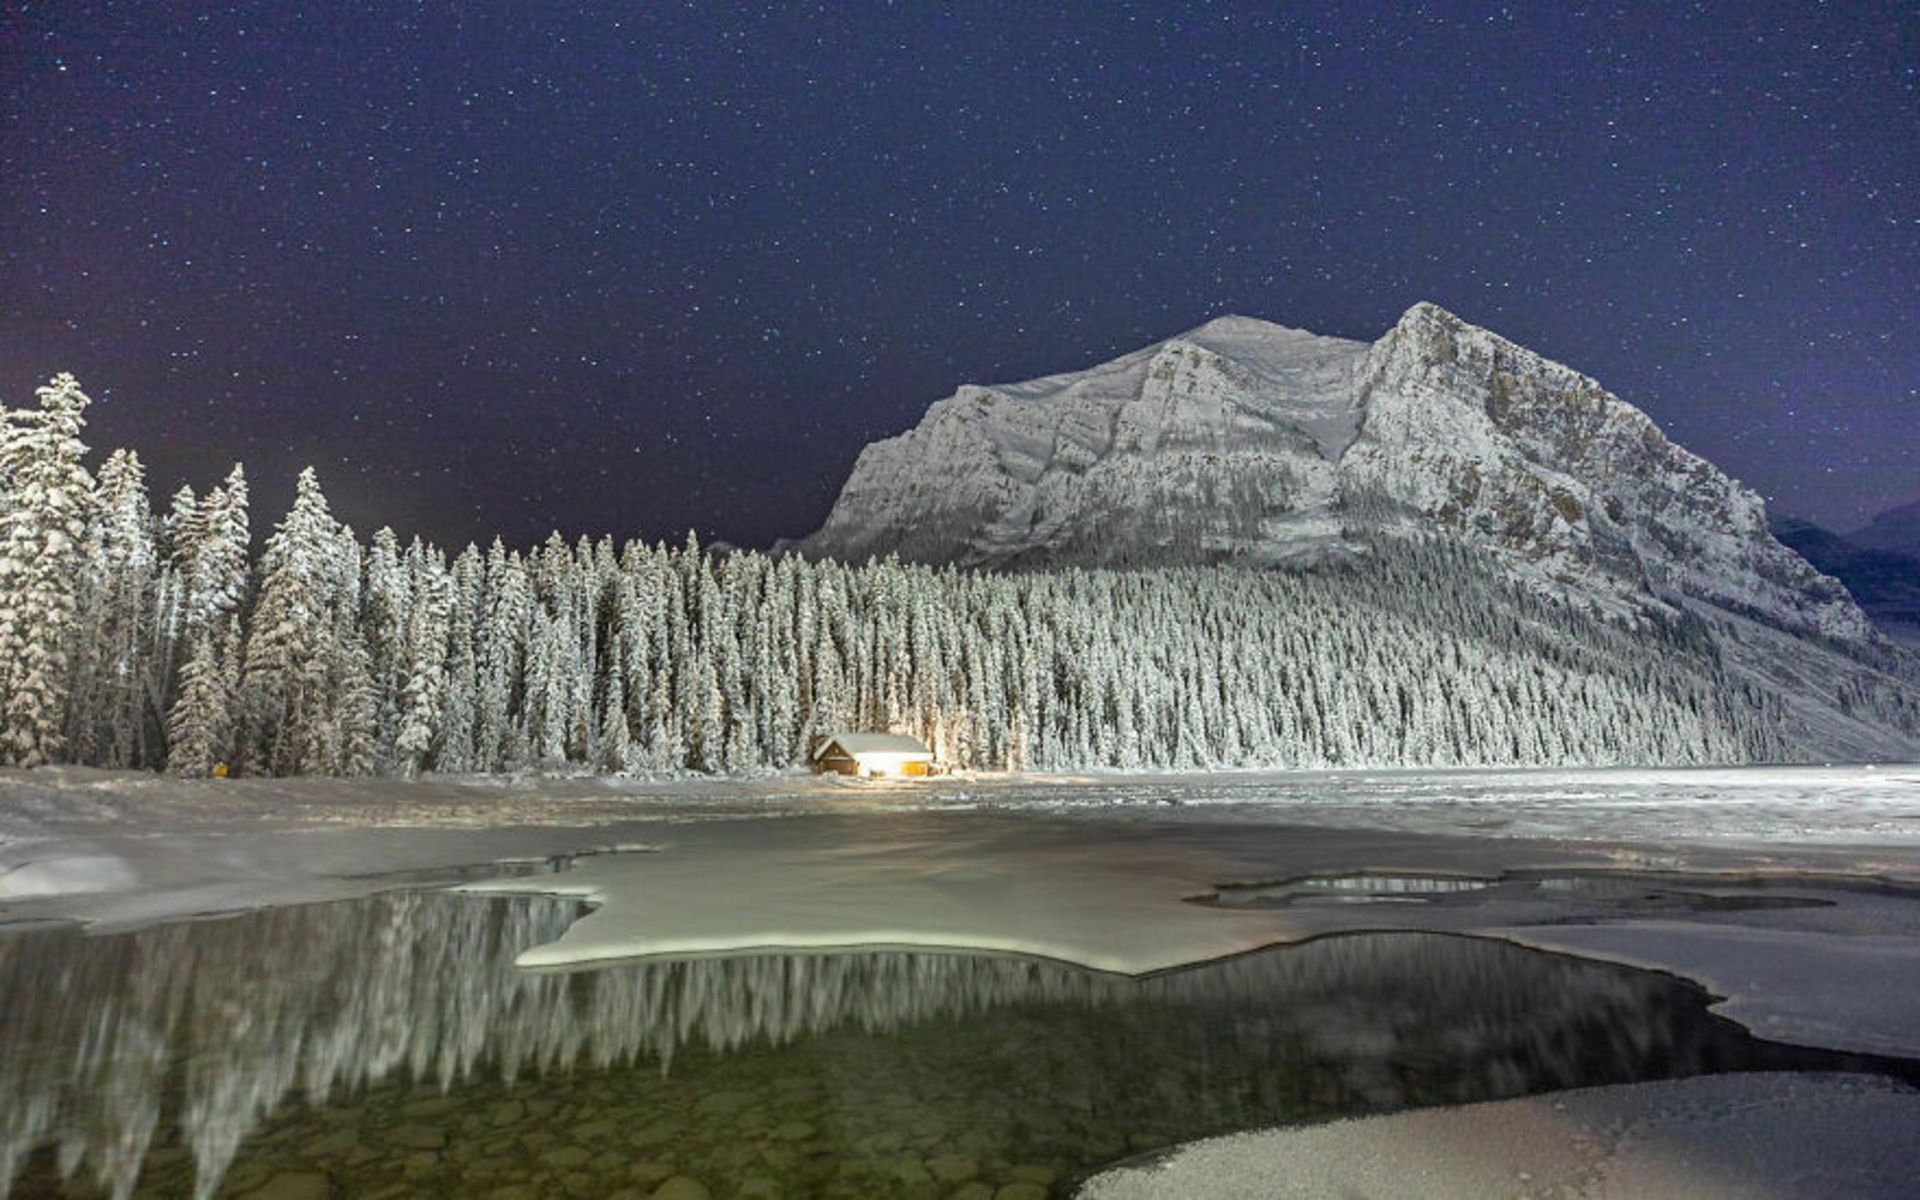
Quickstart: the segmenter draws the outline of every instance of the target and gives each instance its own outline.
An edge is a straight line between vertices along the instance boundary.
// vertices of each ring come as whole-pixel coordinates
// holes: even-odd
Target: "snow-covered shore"
[[[1223,1200],[1256,1195],[1276,1200],[1362,1195],[1378,1200],[1496,1200],[1532,1196],[1601,1200],[1888,1200],[1911,1195],[1920,1162],[1920,1092],[1880,1080],[1849,1076],[1749,1074],[1606,1087],[1231,1136],[1194,1143],[1147,1163],[1115,1167],[1091,1180],[1079,1194],[1086,1200]]]

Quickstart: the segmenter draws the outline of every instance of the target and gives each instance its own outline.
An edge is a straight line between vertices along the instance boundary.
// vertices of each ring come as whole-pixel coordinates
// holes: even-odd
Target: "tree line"
[[[608,772],[743,771],[802,763],[816,736],[840,729],[890,729],[923,737],[946,763],[983,769],[1750,762],[1791,757],[1778,698],[1731,678],[1696,619],[1614,618],[1516,587],[1466,550],[1443,543],[1381,538],[1355,559],[1280,572],[1218,567],[980,573],[879,560],[859,565],[750,552],[560,538],[523,552],[495,542],[453,554],[382,528],[364,543],[331,513],[315,472],[302,472],[292,507],[254,555],[246,476],[240,467],[202,495],[184,487],[154,514],[137,455],[116,450],[93,476],[85,463],[83,391],[65,374],[39,391],[39,407],[0,412],[0,760],[16,765],[62,762],[205,775],[221,763],[248,773],[365,775],[579,769]]]

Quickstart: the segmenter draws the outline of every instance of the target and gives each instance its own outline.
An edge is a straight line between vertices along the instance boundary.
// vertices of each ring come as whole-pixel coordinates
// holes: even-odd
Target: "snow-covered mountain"
[[[1091,369],[1010,385],[964,388],[933,405],[917,428],[865,447],[824,527],[798,546],[806,555],[858,561],[877,555],[985,567],[1238,563],[1250,566],[1363,564],[1389,544],[1440,542],[1535,591],[1630,628],[1686,630],[1707,668],[1780,700],[1780,736],[1796,758],[1906,759],[1920,753],[1920,663],[1881,636],[1842,585],[1772,536],[1762,500],[1748,488],[1664,436],[1649,417],[1586,376],[1423,302],[1372,343],[1327,337],[1243,317],[1227,317]]]
[[[1323,336],[1243,317],[1227,317],[1092,369],[1012,385],[964,388],[933,405],[917,428],[866,447],[824,527],[802,544],[806,553],[856,560],[879,554],[970,565],[1127,564],[1236,560],[1254,565],[1350,551],[1375,532],[1435,531],[1489,550],[1523,578],[1589,595],[1614,610],[1672,609],[1694,601],[1744,615],[1777,629],[1853,642],[1872,639],[1871,626],[1842,588],[1772,537],[1759,496],[1664,436],[1646,415],[1585,376],[1423,302],[1373,344]]]

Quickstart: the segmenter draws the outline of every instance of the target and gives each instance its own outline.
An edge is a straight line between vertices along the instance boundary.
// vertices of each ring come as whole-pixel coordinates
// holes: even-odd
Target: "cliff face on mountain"
[[[1644,413],[1606,391],[1597,382],[1427,304],[1412,309],[1369,353],[1368,374],[1359,382],[1364,421],[1338,465],[1350,488],[1372,487],[1433,524],[1497,551],[1517,569],[1630,606],[1694,600],[1748,615],[1776,628],[1846,640],[1869,639],[1872,628],[1841,587],[1771,536],[1760,497],[1706,461],[1668,440]]]
[[[965,387],[933,405],[916,429],[865,448],[824,529],[804,543],[808,552],[851,560],[893,552],[910,559],[992,566],[1061,562],[1112,564],[1287,557],[1338,530],[1329,519],[1336,488],[1334,461],[1357,425],[1352,381],[1367,346],[1231,316],[1090,370],[997,387]]]
[[[1419,304],[1371,345],[1232,316],[1088,370],[1000,387],[966,387],[933,405],[918,427],[865,449],[825,526],[801,545],[806,553],[856,560],[879,554],[975,566],[1102,565],[1235,561],[1259,565],[1363,552],[1368,537],[1413,533],[1444,536],[1487,550],[1519,577],[1627,612],[1710,605],[1795,635],[1870,642],[1872,628],[1841,587],[1773,538],[1757,495],[1665,437],[1647,416],[1588,378],[1429,304]]]

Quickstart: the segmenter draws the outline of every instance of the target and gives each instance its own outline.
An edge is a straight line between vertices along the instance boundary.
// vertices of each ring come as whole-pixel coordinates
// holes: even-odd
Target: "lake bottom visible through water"
[[[1912,1071],[1904,1064],[1769,1044],[1708,1013],[1703,990],[1668,976],[1459,936],[1388,932],[1324,938],[1136,979],[1015,957],[890,950],[637,962],[560,975],[514,969],[517,950],[555,936],[581,911],[570,901],[409,892],[89,938],[67,931],[0,935],[0,1096],[0,1164],[17,1196],[497,1197],[580,1197],[711,1196],[946,1197],[1017,1200],[1064,1194],[1102,1164],[1197,1137],[1272,1124],[1739,1069]]]

